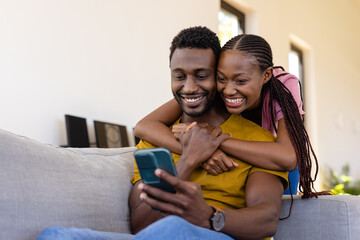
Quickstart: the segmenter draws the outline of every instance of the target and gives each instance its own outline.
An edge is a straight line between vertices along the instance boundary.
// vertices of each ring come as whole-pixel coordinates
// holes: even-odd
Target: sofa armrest
[[[292,240],[317,239],[337,240],[340,239],[358,239],[360,235],[360,196],[341,195],[321,196],[317,198],[307,199],[301,199],[301,196],[294,196],[294,201],[290,217],[284,220],[279,221],[277,233],[274,237],[275,240],[292,239]],[[283,196],[281,215],[282,218],[288,216],[291,202],[290,196]]]

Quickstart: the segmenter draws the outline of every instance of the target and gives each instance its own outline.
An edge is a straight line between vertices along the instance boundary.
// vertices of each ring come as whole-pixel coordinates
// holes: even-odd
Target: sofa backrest
[[[128,198],[132,185],[129,181],[133,174],[133,157],[134,147],[114,149],[63,148],[42,144],[30,139],[0,130],[0,239],[23,240],[34,239],[45,228],[50,226],[59,225],[66,227],[84,227],[102,231],[130,233],[129,221]],[[279,221],[278,230],[273,239],[277,240],[290,239],[294,240],[313,239],[325,239],[329,240],[342,239],[358,239],[360,234],[360,196],[323,196],[306,200],[294,195],[294,202],[290,217],[285,220]],[[291,201],[289,196],[284,196],[282,201],[281,218],[288,215]]]
[[[121,232],[130,233],[129,221],[128,196],[132,186],[130,180],[133,174],[133,157],[134,147],[114,149],[84,149],[64,148],[43,144],[30,139],[1,130],[0,132],[0,239],[10,239],[15,240],[34,239],[45,227],[59,225],[67,227],[85,227],[101,231]]]

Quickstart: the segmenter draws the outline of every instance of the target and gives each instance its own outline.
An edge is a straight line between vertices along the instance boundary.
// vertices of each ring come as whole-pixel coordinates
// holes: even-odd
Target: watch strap
[[[218,231],[214,229],[213,222],[215,216],[219,213],[223,213],[224,211],[221,209],[213,205],[208,205],[213,208],[213,213],[211,217],[210,218],[210,225],[212,230],[216,231]]]
[[[209,206],[212,207],[214,210],[213,216],[214,216],[219,212],[224,212],[224,211],[216,206],[212,205]]]

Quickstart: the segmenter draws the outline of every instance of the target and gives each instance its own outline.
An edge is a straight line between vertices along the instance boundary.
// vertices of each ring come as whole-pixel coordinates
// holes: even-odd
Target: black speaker
[[[80,147],[78,148],[85,147],[90,147],[89,138],[86,120],[85,118],[78,117],[69,115],[65,115],[66,125],[67,135],[68,147]]]

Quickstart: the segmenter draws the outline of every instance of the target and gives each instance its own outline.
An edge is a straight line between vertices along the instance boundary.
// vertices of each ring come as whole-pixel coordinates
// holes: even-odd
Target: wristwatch
[[[216,231],[218,232],[222,230],[225,225],[225,216],[223,210],[215,206],[210,206],[212,207],[214,211],[212,217],[211,216],[210,221],[211,229]]]

